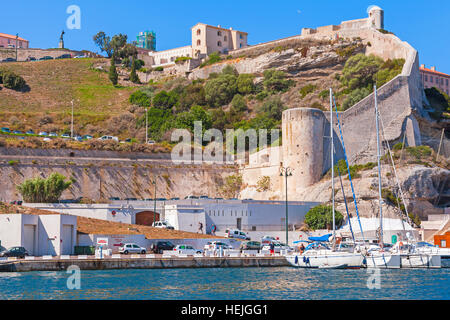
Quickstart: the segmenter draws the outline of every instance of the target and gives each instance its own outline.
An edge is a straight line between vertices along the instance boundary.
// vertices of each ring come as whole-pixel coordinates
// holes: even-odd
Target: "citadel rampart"
[[[26,61],[29,57],[33,57],[38,60],[46,56],[49,56],[55,58],[59,57],[65,54],[71,54],[72,57],[83,54],[82,52],[65,49],[46,49],[26,48],[28,49],[21,48],[17,48],[17,61]],[[7,58],[11,58],[16,59],[16,49],[6,48],[0,48],[0,61],[1,61]]]
[[[308,39],[317,41],[360,38],[366,46],[365,55],[375,54],[385,60],[403,58],[405,62],[402,73],[378,89],[378,100],[379,110],[384,127],[385,138],[391,143],[401,140],[404,134],[409,146],[421,145],[421,135],[415,114],[422,114],[424,94],[420,78],[418,52],[407,43],[400,40],[394,35],[380,32],[384,25],[383,18],[384,14],[380,8],[376,7],[369,11],[369,18],[343,22],[338,26],[328,26],[315,29],[303,29],[302,35],[259,45],[266,46],[281,45],[285,42],[303,39]],[[283,186],[279,172],[280,166],[291,166],[298,176],[289,183],[288,194],[291,198],[301,189],[309,186],[319,181],[321,177],[317,172],[326,173],[330,168],[330,140],[324,132],[329,132],[329,114],[318,110],[303,113],[293,112],[291,108],[283,113],[283,147],[270,152],[279,152],[276,162],[260,156],[268,152],[263,150],[250,156],[250,165],[241,168],[244,184],[249,185],[243,193],[243,197],[257,197],[280,198],[283,188],[276,188],[271,192],[256,193],[254,183],[259,177],[266,176],[270,177],[273,186]],[[347,154],[351,164],[376,161],[376,139],[374,97],[373,93],[339,115]],[[334,114],[334,132],[337,152],[336,161],[343,157],[342,148],[338,141],[339,133],[336,116]],[[310,127],[308,123],[323,117],[323,128],[316,124],[313,132],[306,132],[300,128],[306,129]],[[232,52],[236,54],[255,50],[255,46]],[[291,130],[285,126],[285,119],[289,119],[289,126],[293,125],[300,130]]]

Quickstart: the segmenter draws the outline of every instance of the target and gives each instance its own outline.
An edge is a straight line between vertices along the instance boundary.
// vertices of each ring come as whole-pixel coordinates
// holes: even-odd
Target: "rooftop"
[[[15,35],[11,35],[3,33],[0,33],[0,37],[12,39],[14,39],[15,41],[16,37]],[[20,41],[24,41],[28,42],[29,41],[20,37],[16,38]]]
[[[431,69],[424,67],[426,66],[422,64],[420,67],[420,71],[423,71],[431,73],[438,75],[444,76],[445,77],[449,77],[450,79],[450,75],[448,74],[436,71],[436,67],[432,66]]]

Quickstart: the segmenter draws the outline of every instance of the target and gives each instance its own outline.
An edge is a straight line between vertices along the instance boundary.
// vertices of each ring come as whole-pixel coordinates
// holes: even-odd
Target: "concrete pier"
[[[285,258],[281,256],[276,256],[270,257],[265,257],[171,257],[165,258],[161,257],[149,258],[123,258],[118,259],[110,258],[100,259],[88,257],[85,259],[74,258],[39,260],[21,260],[0,262],[0,272],[18,272],[41,271],[65,271],[70,266],[76,265],[82,270],[101,270],[124,269],[152,269],[175,268],[230,268],[253,267],[280,267],[289,265]]]

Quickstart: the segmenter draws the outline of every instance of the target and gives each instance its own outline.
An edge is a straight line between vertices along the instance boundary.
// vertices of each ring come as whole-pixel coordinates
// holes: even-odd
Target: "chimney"
[[[432,71],[436,71],[436,67],[434,66],[432,66],[431,69]]]
[[[425,68],[425,64],[421,64],[420,67],[420,68],[424,69]]]
[[[218,28],[221,28],[221,25],[218,25]]]

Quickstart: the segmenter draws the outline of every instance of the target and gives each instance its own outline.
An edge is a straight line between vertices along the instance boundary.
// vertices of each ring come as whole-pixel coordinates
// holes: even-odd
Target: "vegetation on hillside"
[[[331,230],[333,225],[333,211],[332,206],[323,205],[319,205],[309,210],[305,217],[305,222],[311,230],[326,229]],[[336,228],[340,228],[344,220],[341,212],[335,210],[335,224]]]
[[[444,92],[434,87],[425,89],[425,93],[431,108],[430,115],[433,119],[437,120],[446,119],[450,119],[450,97]]]
[[[40,177],[35,178],[26,180],[21,184],[17,186],[17,190],[19,191],[23,198],[25,202],[32,203],[53,203],[58,202],[63,192],[67,189],[72,185],[72,181],[66,181],[66,177],[58,173],[52,173],[48,178],[44,179]]]

